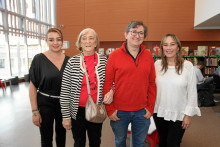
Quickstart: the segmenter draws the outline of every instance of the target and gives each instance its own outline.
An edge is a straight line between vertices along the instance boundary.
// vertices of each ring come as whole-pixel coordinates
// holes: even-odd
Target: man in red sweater
[[[111,88],[114,81],[114,85],[115,84],[113,101],[110,105],[106,105],[107,112],[110,120],[111,120],[110,124],[115,135],[115,141],[116,147],[126,147],[127,130],[130,122],[132,126],[131,129],[132,133],[133,147],[140,147],[144,146],[144,141],[145,141],[150,123],[150,118],[153,114],[156,96],[155,71],[153,58],[150,52],[146,50],[144,45],[142,45],[147,33],[147,27],[140,21],[131,21],[127,26],[125,34],[126,42],[124,42],[120,48],[111,53],[107,62],[106,69],[106,76],[103,91],[104,96]]]

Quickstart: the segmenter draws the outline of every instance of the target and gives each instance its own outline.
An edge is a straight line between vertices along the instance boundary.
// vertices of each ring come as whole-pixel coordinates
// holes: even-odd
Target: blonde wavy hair
[[[184,60],[181,53],[181,43],[178,38],[175,34],[167,34],[162,38],[160,46],[161,48],[161,57],[162,63],[161,61],[162,67],[161,71],[164,71],[164,74],[168,69],[168,63],[167,58],[164,53],[163,46],[164,43],[167,38],[168,37],[172,37],[173,40],[177,43],[179,50],[178,49],[175,61],[175,67],[177,74],[181,75],[179,74],[181,74],[183,70],[183,66]]]

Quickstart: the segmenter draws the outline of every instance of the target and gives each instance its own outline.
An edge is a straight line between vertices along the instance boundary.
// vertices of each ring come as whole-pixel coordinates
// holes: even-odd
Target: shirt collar
[[[139,51],[136,58],[133,57],[130,53],[127,47],[127,42],[125,45],[126,52],[132,57],[135,62],[136,60],[136,59],[140,53],[141,51],[141,46],[139,47]]]

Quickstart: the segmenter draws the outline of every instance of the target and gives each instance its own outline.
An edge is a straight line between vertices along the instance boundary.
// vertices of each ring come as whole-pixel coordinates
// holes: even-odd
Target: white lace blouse
[[[185,115],[191,116],[196,115],[201,116],[201,113],[199,108],[198,107],[197,98],[196,77],[194,69],[192,63],[188,61],[184,61],[183,71],[181,75],[176,74],[175,66],[169,66],[167,71],[165,72],[167,73],[161,72],[162,65],[161,67],[161,60],[157,60],[155,63],[156,75],[157,92],[157,96],[154,111],[155,114],[156,112],[158,117],[162,117],[166,120],[170,120],[174,121],[178,120],[182,121]]]

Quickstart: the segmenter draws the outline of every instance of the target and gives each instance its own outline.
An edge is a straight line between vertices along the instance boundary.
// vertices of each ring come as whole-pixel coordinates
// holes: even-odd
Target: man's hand
[[[110,117],[109,115],[109,119],[113,121],[117,121],[121,119],[117,117],[117,111],[119,110],[115,110],[115,111]]]
[[[149,119],[152,115],[145,107],[146,113],[144,116],[146,119]]]

